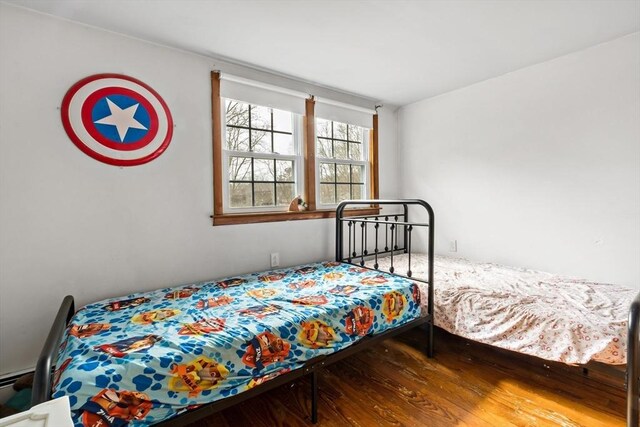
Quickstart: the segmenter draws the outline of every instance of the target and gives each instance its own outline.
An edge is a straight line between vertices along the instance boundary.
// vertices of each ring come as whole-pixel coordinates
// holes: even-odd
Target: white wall
[[[400,169],[401,195],[424,198],[432,204],[436,213],[437,252],[448,253],[449,240],[458,239],[458,255],[472,259],[527,267],[640,288],[640,32],[401,108],[398,121],[400,158],[404,165]]]
[[[212,227],[212,164],[209,71],[220,66],[209,59],[0,4],[0,374],[32,367],[63,295],[73,294],[78,305],[108,297],[268,268],[269,252],[279,252],[283,266],[333,257],[333,220],[315,220],[246,225]],[[59,107],[66,90],[82,77],[103,72],[123,73],[142,79],[161,94],[171,109],[176,126],[171,146],[155,161],[138,167],[118,168],[95,161],[75,148],[61,126]],[[381,196],[396,197],[396,112],[385,108],[380,117]]]

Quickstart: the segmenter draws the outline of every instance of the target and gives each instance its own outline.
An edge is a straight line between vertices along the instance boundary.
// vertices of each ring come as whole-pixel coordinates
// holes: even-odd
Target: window
[[[262,210],[285,210],[300,190],[300,168],[301,160],[299,156],[299,116],[289,112],[255,105],[229,99],[225,99],[224,106],[224,159],[226,182],[225,188],[227,212],[247,210],[257,211]]]
[[[221,225],[335,217],[335,207],[341,200],[352,199],[377,198],[377,116],[373,111],[323,99],[319,100],[307,94],[233,76],[223,76],[218,72],[212,72],[213,172],[213,225]],[[299,194],[308,204],[307,210],[289,210],[290,202]],[[372,215],[379,211],[375,206],[349,210],[349,215]],[[316,119],[316,113],[325,119]]]
[[[316,119],[316,151],[318,165],[317,172],[317,180],[319,187],[319,205],[335,206],[343,200],[352,199],[367,199],[368,165],[368,148],[369,130],[359,126],[321,119]]]

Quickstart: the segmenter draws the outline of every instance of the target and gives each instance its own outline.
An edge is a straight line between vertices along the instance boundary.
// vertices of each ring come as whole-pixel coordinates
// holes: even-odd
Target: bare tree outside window
[[[365,162],[363,144],[365,130],[361,127],[323,119],[316,119],[316,149],[319,160],[320,204],[334,205],[348,199],[363,199],[365,195]]]
[[[230,207],[240,208],[288,205],[295,195],[295,161],[289,158],[295,154],[293,123],[293,113],[226,99],[225,106],[226,133],[225,148],[228,153],[228,175]],[[284,159],[279,155],[290,156]]]

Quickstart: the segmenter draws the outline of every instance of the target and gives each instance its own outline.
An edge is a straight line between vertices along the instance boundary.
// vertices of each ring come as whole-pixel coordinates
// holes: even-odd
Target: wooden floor
[[[415,329],[395,339],[386,340],[380,347],[363,351],[324,370],[319,377],[319,427],[338,426],[544,426],[552,425],[571,426],[624,426],[625,396],[622,380],[606,378],[609,385],[595,377],[585,378],[580,368],[571,368],[469,342],[439,330],[436,335],[436,354],[432,360],[424,356],[423,330]],[[310,397],[309,380],[298,380],[191,425],[195,426],[312,426],[309,419]]]

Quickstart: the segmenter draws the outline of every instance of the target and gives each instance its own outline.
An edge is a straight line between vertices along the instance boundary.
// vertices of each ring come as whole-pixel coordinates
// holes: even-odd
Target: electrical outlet
[[[271,267],[278,267],[280,264],[279,257],[279,253],[271,253],[270,256],[270,260]]]
[[[449,244],[449,251],[452,252],[457,252],[457,240],[451,240]]]

